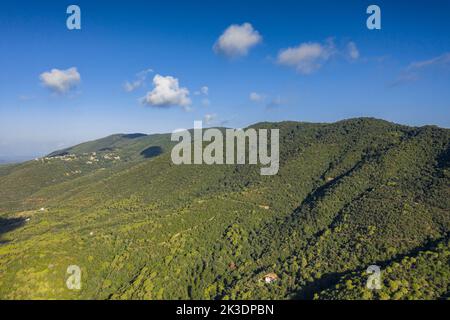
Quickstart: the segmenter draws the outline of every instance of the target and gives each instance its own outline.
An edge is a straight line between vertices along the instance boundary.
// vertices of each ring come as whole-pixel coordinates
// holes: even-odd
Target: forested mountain
[[[450,203],[450,130],[432,126],[410,127],[370,118],[358,118],[327,124],[294,122],[260,123],[251,127],[280,129],[280,169],[276,176],[262,176],[256,165],[173,165],[170,156],[171,146],[170,135],[115,135],[52,153],[46,157],[19,164],[0,166],[0,299],[39,298],[98,299],[422,299],[439,299],[449,297],[450,271],[449,255]],[[68,265],[79,265],[82,271],[82,287],[79,291],[66,288]],[[366,289],[367,269],[370,265],[380,265],[382,286],[380,290]],[[267,274],[274,274],[273,281],[265,282]]]

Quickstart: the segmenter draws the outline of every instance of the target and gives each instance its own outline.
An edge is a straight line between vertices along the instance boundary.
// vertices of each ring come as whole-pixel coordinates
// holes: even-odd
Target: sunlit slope
[[[113,135],[100,139],[83,143],[76,146],[53,152],[49,156],[55,156],[67,154],[76,154],[80,155],[85,153],[102,152],[106,153],[109,152],[119,155],[125,159],[131,159],[146,155],[147,148],[152,147],[159,147],[161,152],[168,148],[170,145],[170,134],[155,134],[149,135],[138,133],[134,134],[119,134]]]
[[[111,136],[95,141],[84,143],[74,147],[51,153],[47,156],[20,164],[0,167],[0,213],[12,210],[27,210],[36,208],[43,205],[57,194],[48,192],[44,198],[34,194],[48,188],[58,190],[60,183],[75,182],[76,185],[79,179],[93,174],[97,177],[99,173],[103,176],[100,171],[107,170],[119,171],[137,162],[157,156],[170,149],[170,135],[166,134],[147,135],[139,134],[121,134]],[[81,179],[82,185],[86,179]]]
[[[256,124],[261,128],[280,128],[280,172],[275,176],[260,176],[259,166],[239,165],[172,165],[166,144],[163,152],[149,157],[139,156],[143,149],[160,146],[169,139],[157,142],[139,142],[149,136],[140,136],[128,140],[140,146],[115,141],[95,142],[63,152],[84,154],[111,152],[106,145],[122,150],[133,160],[125,161],[126,155],[109,166],[93,167],[87,174],[29,190],[18,182],[16,198],[2,189],[24,168],[16,167],[0,176],[0,204],[6,199],[23,203],[25,199],[40,199],[39,206],[7,210],[0,218],[0,298],[24,298],[172,299],[181,298],[354,298],[437,298],[445,296],[449,285],[449,266],[444,264],[448,250],[447,234],[450,226],[449,179],[449,130],[433,127],[411,128],[373,119],[352,119],[331,124],[316,124],[289,122]],[[378,264],[383,268],[391,267],[386,281],[398,281],[403,285],[392,292],[386,289],[383,295],[364,291],[362,273],[370,264]],[[420,265],[416,271],[427,290],[420,290],[397,264],[403,257],[415,257]],[[82,269],[82,290],[69,291],[65,285],[67,267],[73,263]],[[278,280],[267,285],[261,278],[269,272],[277,273]],[[435,260],[425,259],[427,250],[439,252]],[[431,266],[440,261],[439,268]]]
[[[382,269],[380,280],[382,284],[381,288],[377,290],[366,290],[369,273],[365,270],[355,271],[341,276],[334,286],[331,286],[321,292],[315,293],[314,298],[319,299],[380,299],[384,300],[391,299],[447,299],[450,297],[449,292],[449,280],[450,274],[449,270],[450,248],[449,240],[445,239],[430,244],[427,249],[421,248],[410,253],[389,261],[379,263]]]

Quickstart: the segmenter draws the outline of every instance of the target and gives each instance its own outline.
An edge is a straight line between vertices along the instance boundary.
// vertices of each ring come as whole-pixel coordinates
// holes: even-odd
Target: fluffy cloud
[[[132,82],[125,82],[124,86],[124,90],[127,92],[131,92],[138,88],[143,86],[147,77],[148,74],[153,72],[153,70],[151,69],[146,69],[136,74],[136,78],[138,78]]]
[[[330,40],[324,44],[312,42],[303,43],[295,47],[286,48],[281,50],[278,55],[277,60],[278,64],[295,67],[298,72],[304,74],[310,74],[319,69],[335,52],[334,43]]]
[[[349,42],[347,45],[347,49],[349,57],[354,60],[358,59],[360,56],[359,50],[354,42]]]
[[[245,23],[241,25],[232,25],[227,28],[224,32],[218,39],[214,45],[213,48],[216,53],[222,54],[229,57],[234,57],[243,56],[247,55],[249,50],[256,45],[262,41],[262,37],[258,31],[254,30],[252,25],[249,23]]]
[[[251,92],[249,96],[249,99],[254,102],[260,102],[264,100],[265,96],[262,94],[257,93],[255,92]]]
[[[55,92],[60,93],[65,93],[80,83],[81,79],[80,74],[75,67],[73,67],[66,70],[53,69],[48,72],[43,72],[39,77],[43,85]]]
[[[182,87],[180,87],[178,79],[171,76],[162,76],[158,74],[153,77],[153,83],[154,87],[152,91],[148,92],[146,96],[141,101],[147,105],[159,107],[180,106],[187,108],[191,104],[191,100],[189,97],[189,89]]]

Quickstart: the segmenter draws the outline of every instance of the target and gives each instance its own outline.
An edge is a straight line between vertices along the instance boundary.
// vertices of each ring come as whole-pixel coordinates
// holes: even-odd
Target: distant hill
[[[53,152],[47,156],[50,157],[61,156],[69,154],[75,154],[80,155],[84,153],[88,153],[97,152],[101,153],[110,152],[116,152],[122,156],[129,158],[135,158],[139,156],[140,152],[144,152],[147,147],[154,144],[162,148],[170,146],[170,135],[166,134],[159,134],[149,135],[138,133],[133,134],[119,134],[113,135],[100,139],[80,144],[76,146]]]
[[[0,167],[0,298],[129,299],[441,299],[449,297],[450,274],[448,233],[450,228],[450,130],[432,126],[410,127],[370,118],[357,118],[331,123],[305,123],[301,122],[258,123],[251,127],[280,129],[280,170],[276,176],[261,176],[257,165],[174,165],[170,158],[170,135],[118,134],[55,152],[37,160]],[[82,269],[82,290],[69,291],[65,285],[67,267],[74,264]],[[366,289],[367,269],[371,265],[379,265],[382,271],[382,287],[379,291]],[[272,281],[265,282],[267,274],[276,274]]]
[[[0,156],[0,164],[7,164],[18,163],[30,160],[35,158],[35,156],[29,156]]]

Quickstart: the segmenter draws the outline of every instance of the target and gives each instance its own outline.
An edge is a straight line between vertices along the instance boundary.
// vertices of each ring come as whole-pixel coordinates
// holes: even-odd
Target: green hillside
[[[280,170],[276,176],[261,176],[257,165],[174,165],[170,158],[170,135],[115,135],[55,152],[43,158],[15,165],[0,166],[0,298],[5,299],[255,299],[439,299],[449,297],[450,273],[449,253],[450,207],[450,130],[431,126],[409,127],[369,118],[358,118],[327,124],[289,122],[256,124],[252,128],[280,128]],[[383,286],[381,290],[365,289],[366,270],[369,265],[381,266]],[[80,291],[68,290],[65,284],[68,265],[79,265],[82,271],[82,287]],[[264,275],[275,272],[276,280],[265,284]]]

